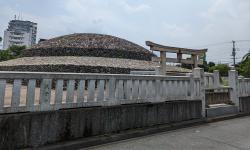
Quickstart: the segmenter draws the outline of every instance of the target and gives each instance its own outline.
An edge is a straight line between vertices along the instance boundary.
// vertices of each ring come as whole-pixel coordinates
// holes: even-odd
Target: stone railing
[[[214,88],[214,78],[213,73],[205,73],[204,76],[204,80],[205,88]]]
[[[62,109],[67,108],[87,107],[96,106],[104,106],[135,103],[158,102],[172,100],[184,100],[201,99],[201,87],[200,78],[196,78],[192,75],[188,76],[175,76],[127,75],[93,74],[67,73],[53,73],[31,72],[0,72],[0,112],[3,113],[22,112],[31,111],[45,111]]]
[[[239,97],[245,97],[250,96],[250,78],[245,78],[241,76],[240,78],[239,76],[239,83],[238,87],[239,87],[238,91]]]
[[[232,103],[230,96],[231,91],[231,87],[229,86],[225,86],[220,83],[220,77],[219,72],[220,71],[216,70],[212,73],[205,73],[204,76],[205,89],[206,101],[206,105],[219,104],[223,103],[230,104]]]
[[[219,71],[215,70],[214,73],[205,73],[204,76],[204,80],[205,88],[207,89],[211,89],[221,87],[220,82],[220,78]]]

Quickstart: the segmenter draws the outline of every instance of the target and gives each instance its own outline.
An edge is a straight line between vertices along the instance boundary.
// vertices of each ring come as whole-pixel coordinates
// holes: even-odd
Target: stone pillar
[[[160,74],[162,75],[166,75],[166,52],[162,51],[160,53]]]
[[[200,99],[202,102],[202,117],[206,117],[206,106],[205,95],[205,91],[204,76],[204,69],[200,68],[194,68],[193,71],[194,78],[200,78],[200,93],[199,91],[200,95]]]
[[[194,83],[195,85],[194,81],[195,83],[194,79],[194,75],[193,74],[189,74],[190,82],[190,88],[189,86],[190,92],[190,96],[191,100],[195,99],[195,90]]]
[[[238,97],[245,96],[249,95],[247,93],[247,88],[245,86],[245,80],[244,76],[240,76],[237,78],[239,78],[239,82],[238,86],[239,84],[238,88],[239,86],[238,91]]]
[[[235,107],[236,105],[239,111],[239,101],[238,90],[239,86],[238,73],[236,70],[230,70],[229,73],[229,78],[228,76],[229,83],[230,89],[231,87],[230,94],[230,99],[235,105]]]
[[[192,60],[194,65],[194,68],[198,68],[198,64],[197,55],[192,54],[191,57]]]
[[[213,74],[214,82],[214,86],[213,84],[214,88],[216,88],[220,87],[220,75],[218,70],[214,70]]]
[[[108,97],[109,105],[113,105],[118,104],[118,100],[115,98],[116,86],[116,79],[114,78],[112,78],[108,80]]]

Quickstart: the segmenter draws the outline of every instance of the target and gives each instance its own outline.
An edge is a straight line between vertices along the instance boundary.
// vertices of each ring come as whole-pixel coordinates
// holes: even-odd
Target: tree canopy
[[[21,51],[27,47],[23,46],[20,46],[14,45],[12,46],[6,50],[4,50],[0,51],[0,61],[6,61],[12,59],[14,59],[20,56],[21,55]]]
[[[208,72],[211,67],[215,66],[215,64],[216,63],[212,62],[203,61],[203,65],[199,65],[199,67],[204,69],[205,72]],[[193,68],[192,65],[188,64],[181,64],[182,69],[183,68],[192,69]]]
[[[250,50],[248,53],[243,56],[242,61],[243,62],[248,59],[250,58]]]
[[[237,69],[240,75],[244,76],[245,77],[250,77],[250,58],[249,57],[243,60],[243,61],[239,63]]]
[[[210,67],[209,68],[209,72],[214,72],[214,70],[218,70],[221,76],[228,76],[228,72],[230,69],[230,67],[226,64],[217,64],[217,65]]]

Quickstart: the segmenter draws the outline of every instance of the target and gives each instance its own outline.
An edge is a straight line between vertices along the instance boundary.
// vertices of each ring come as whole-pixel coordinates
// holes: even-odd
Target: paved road
[[[208,124],[194,127],[186,128],[168,132],[152,135],[150,136],[137,138],[99,146],[95,147],[89,148],[89,150],[250,150],[250,117],[239,118],[230,120],[213,123]]]

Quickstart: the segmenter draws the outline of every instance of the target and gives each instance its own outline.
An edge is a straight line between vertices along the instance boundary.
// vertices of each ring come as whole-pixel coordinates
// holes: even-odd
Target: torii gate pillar
[[[165,51],[161,51],[160,54],[160,60],[161,58],[160,65],[160,72],[159,70],[160,75],[166,75],[166,52]]]

